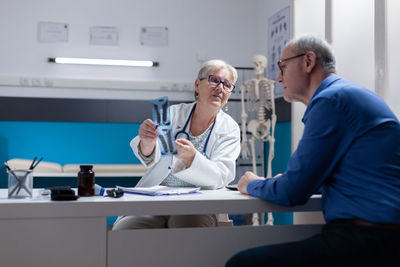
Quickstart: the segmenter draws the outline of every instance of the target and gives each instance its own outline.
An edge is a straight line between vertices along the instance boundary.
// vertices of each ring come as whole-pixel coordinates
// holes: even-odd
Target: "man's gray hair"
[[[293,47],[292,45],[293,51],[297,54],[304,53],[310,51],[316,53],[317,61],[322,68],[322,69],[329,73],[336,72],[335,66],[336,62],[333,50],[329,44],[325,40],[315,36],[311,35],[305,35],[297,38],[292,41]]]

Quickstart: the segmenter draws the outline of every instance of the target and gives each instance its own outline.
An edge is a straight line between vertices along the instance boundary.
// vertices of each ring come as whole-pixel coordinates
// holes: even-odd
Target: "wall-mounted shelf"
[[[127,99],[146,100],[160,97],[160,95],[167,95],[170,99],[182,101],[193,100],[194,82],[151,81],[105,80],[107,79],[87,79],[65,78],[54,78],[34,76],[12,76],[0,75],[0,96],[31,97],[73,98],[106,99]]]

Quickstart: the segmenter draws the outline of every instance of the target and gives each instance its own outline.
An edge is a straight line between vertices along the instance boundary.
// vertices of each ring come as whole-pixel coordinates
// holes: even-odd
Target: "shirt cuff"
[[[139,144],[138,144],[137,148],[138,154],[143,161],[144,161],[146,165],[149,165],[154,161],[155,157],[155,150],[153,150],[152,154],[151,154],[148,156],[147,157],[143,155],[140,149]]]
[[[246,189],[249,194],[252,195],[252,193],[257,184],[257,182],[256,182],[257,180],[254,180],[252,181],[248,184]]]

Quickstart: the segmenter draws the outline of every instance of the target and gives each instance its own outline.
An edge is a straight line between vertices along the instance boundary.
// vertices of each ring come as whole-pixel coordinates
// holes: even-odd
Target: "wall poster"
[[[280,71],[277,65],[277,61],[279,60],[281,53],[286,44],[290,41],[291,37],[290,31],[291,21],[290,5],[275,14],[269,18],[268,25],[268,55],[267,78],[275,81]],[[283,89],[281,85],[277,81],[275,84],[275,91],[274,89],[275,98],[283,96]]]

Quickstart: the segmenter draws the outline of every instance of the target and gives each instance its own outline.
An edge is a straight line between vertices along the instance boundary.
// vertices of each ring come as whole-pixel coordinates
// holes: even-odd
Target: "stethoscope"
[[[188,133],[187,134],[186,129],[189,123],[193,113],[196,106],[196,104],[195,103],[184,126],[182,130],[178,131],[175,136],[175,140],[179,138],[184,138],[190,141],[190,137]],[[203,150],[202,154],[208,158],[206,154],[206,151],[209,140],[215,124],[215,120],[214,120],[209,133],[206,140]]]

